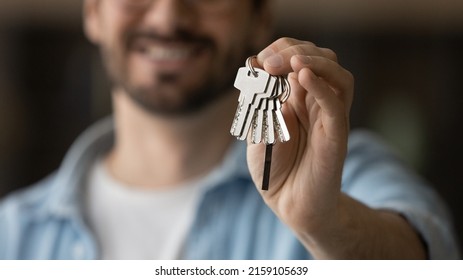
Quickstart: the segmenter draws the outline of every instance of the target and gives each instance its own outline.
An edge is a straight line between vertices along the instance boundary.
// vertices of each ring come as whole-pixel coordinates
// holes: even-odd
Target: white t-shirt
[[[207,176],[195,181],[179,186],[171,187],[160,190],[148,190],[125,185],[115,180],[106,169],[103,163],[100,159],[94,165],[89,175],[85,201],[87,218],[90,226],[98,241],[102,259],[177,259],[181,257],[183,245],[190,227],[192,224],[202,191],[214,180],[214,172]]]

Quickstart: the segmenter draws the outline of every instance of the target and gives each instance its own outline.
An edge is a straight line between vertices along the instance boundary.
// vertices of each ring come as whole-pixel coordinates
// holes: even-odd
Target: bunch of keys
[[[251,55],[246,62],[246,67],[241,67],[238,71],[234,85],[240,92],[238,100],[239,104],[231,128],[230,133],[235,136],[240,140],[244,140],[250,137],[252,144],[263,143],[266,145],[262,190],[268,190],[271,165],[272,149],[278,138],[282,143],[291,139],[281,111],[282,104],[288,99],[291,91],[289,82],[285,76],[275,76],[271,75],[262,69],[257,69],[252,66],[252,60],[257,57]]]

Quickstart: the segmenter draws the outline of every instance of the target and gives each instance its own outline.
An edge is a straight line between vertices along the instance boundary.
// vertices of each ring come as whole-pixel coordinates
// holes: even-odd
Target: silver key
[[[237,139],[241,140],[245,140],[247,138],[249,129],[250,129],[251,125],[255,119],[259,106],[269,98],[272,96],[275,83],[279,80],[275,77],[270,75],[270,78],[266,92],[256,94],[254,99],[249,109],[248,113],[248,117],[245,122],[242,135]]]
[[[275,128],[274,123],[275,125],[274,116],[274,109],[275,111],[274,99],[267,99],[267,107],[264,111],[264,115],[266,116],[265,120],[264,129],[264,143],[267,145],[276,143],[275,142]]]
[[[273,113],[274,127],[280,141],[281,142],[285,142],[289,141],[290,137],[288,130],[281,111],[282,103],[280,99],[282,98],[286,100],[290,93],[290,87],[289,83],[287,79],[281,76],[278,77],[279,83],[278,94],[274,95],[273,104]]]
[[[254,103],[256,95],[260,93],[264,93],[267,91],[268,85],[271,80],[271,75],[264,71],[256,71],[257,75],[255,77],[253,74],[247,67],[243,67],[238,70],[234,86],[240,90],[239,103],[232,126],[230,132],[233,136],[237,136],[242,140],[246,138],[249,128],[245,131],[245,125],[251,121],[247,122],[250,114],[250,106]]]
[[[259,104],[255,112],[255,114],[253,120],[252,129],[253,127],[252,136],[252,143],[255,144],[262,142],[263,135],[264,131],[264,114],[267,108],[267,105],[268,99],[271,99],[278,95],[279,85],[280,79],[276,78],[272,89],[269,88],[269,92],[271,89],[271,94],[266,98],[262,98],[259,100]]]
[[[261,142],[262,141],[263,121],[263,117],[264,117],[262,108],[266,103],[264,100],[261,100],[261,103],[264,104],[264,105],[260,105],[254,116],[253,120],[252,129],[253,127],[252,134],[252,142],[253,144],[257,144]]]
[[[284,119],[281,110],[281,102],[279,98],[275,98],[273,101],[274,105],[274,126],[278,136],[280,142],[286,142],[290,140],[290,136]]]

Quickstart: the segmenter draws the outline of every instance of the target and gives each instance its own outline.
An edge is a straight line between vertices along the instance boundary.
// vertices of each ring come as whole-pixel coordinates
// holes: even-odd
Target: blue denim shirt
[[[85,132],[71,148],[58,171],[35,185],[7,197],[0,204],[0,259],[99,259],[98,243],[86,224],[82,203],[82,191],[86,183],[88,170],[96,159],[109,150],[113,143],[113,124],[110,118],[98,123]],[[220,167],[222,176],[215,186],[205,193],[197,210],[195,220],[187,238],[183,256],[187,259],[311,259],[310,255],[290,230],[273,213],[265,204],[254,186],[247,169],[245,144],[238,142]],[[350,134],[349,150],[343,173],[342,191],[371,207],[389,209],[401,213],[421,235],[428,248],[429,257],[437,259],[453,259],[460,257],[451,225],[444,205],[434,191],[423,181],[405,168],[381,142],[370,134],[361,131]]]

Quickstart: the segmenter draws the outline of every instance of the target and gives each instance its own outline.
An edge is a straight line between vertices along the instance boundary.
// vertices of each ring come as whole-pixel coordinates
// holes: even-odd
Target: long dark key
[[[273,148],[273,144],[267,144],[266,147],[265,155],[264,168],[262,186],[262,190],[268,190],[269,188],[270,173],[271,167],[271,161]]]

